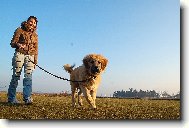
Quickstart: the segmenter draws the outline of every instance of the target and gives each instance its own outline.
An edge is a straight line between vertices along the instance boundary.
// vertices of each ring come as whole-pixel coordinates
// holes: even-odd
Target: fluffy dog
[[[101,80],[101,74],[105,69],[107,65],[108,61],[106,58],[101,55],[97,54],[90,54],[86,56],[85,56],[83,60],[83,65],[73,69],[74,66],[70,66],[69,64],[64,65],[64,69],[69,73],[70,73],[70,77],[71,83],[70,81],[71,86],[72,96],[72,106],[75,107],[76,103],[76,94],[77,90],[79,90],[78,95],[78,103],[81,107],[83,105],[82,103],[81,94],[83,93],[87,101],[91,106],[91,107],[95,109],[96,107],[96,102],[95,104],[97,90],[100,82]],[[76,81],[83,81],[81,82],[74,82]]]

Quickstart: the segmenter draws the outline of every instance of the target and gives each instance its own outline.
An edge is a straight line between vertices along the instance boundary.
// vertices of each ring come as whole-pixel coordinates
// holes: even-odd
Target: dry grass
[[[71,105],[71,96],[62,96],[54,95],[56,96],[44,95],[33,95],[34,103],[31,105],[26,105],[22,102],[21,104],[15,105],[11,105],[6,103],[7,97],[5,92],[0,92],[0,118],[3,119],[138,119],[178,119],[178,121],[181,117],[180,108],[180,100],[159,100],[137,99],[127,99],[105,98],[97,98],[96,105],[97,103],[97,110],[92,110],[84,98],[84,106],[80,107],[72,108]],[[19,92],[17,95],[19,101],[22,101],[22,96]]]

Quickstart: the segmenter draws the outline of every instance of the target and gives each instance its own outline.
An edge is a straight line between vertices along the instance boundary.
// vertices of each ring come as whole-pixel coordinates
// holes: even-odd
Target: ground
[[[130,99],[108,98],[96,98],[97,110],[92,110],[86,101],[83,97],[84,106],[80,107],[72,108],[71,105],[71,96],[60,95],[36,94],[32,95],[34,101],[32,105],[25,105],[22,101],[22,94],[20,93],[17,94],[17,99],[22,102],[17,105],[12,105],[7,103],[7,97],[6,92],[0,92],[0,119],[83,119],[81,120],[88,119],[130,119],[134,120],[145,119],[174,119],[181,120],[180,105],[180,100],[161,100],[139,99]]]

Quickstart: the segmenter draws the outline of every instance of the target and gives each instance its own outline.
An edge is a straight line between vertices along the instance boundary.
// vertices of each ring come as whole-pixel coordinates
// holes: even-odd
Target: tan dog
[[[106,58],[101,55],[97,54],[90,54],[86,56],[85,56],[83,60],[83,65],[73,69],[74,66],[70,66],[69,64],[64,65],[64,69],[69,73],[70,73],[70,80],[75,81],[83,81],[85,82],[70,82],[71,86],[72,96],[72,106],[75,107],[76,103],[76,93],[79,88],[78,97],[78,101],[79,105],[83,106],[81,96],[82,92],[83,93],[87,101],[91,106],[92,108],[96,108],[96,102],[95,104],[97,89],[101,80],[101,74],[105,69],[107,65],[108,61]],[[88,81],[85,81],[86,79]]]

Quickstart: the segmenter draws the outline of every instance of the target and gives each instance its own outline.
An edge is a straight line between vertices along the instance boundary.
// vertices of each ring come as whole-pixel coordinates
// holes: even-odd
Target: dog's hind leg
[[[78,103],[81,107],[83,105],[81,95],[82,93],[81,88],[78,93]]]
[[[72,96],[72,107],[75,107],[76,105],[76,96],[77,88],[75,86],[71,86]]]

